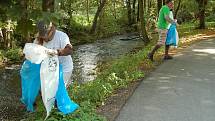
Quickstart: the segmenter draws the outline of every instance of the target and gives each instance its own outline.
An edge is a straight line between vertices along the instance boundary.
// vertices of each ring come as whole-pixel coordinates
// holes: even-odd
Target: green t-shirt
[[[169,15],[170,11],[169,7],[166,5],[162,6],[162,7],[159,12],[158,25],[158,29],[167,29],[168,28],[168,24],[170,24],[166,21],[165,16],[168,15]]]

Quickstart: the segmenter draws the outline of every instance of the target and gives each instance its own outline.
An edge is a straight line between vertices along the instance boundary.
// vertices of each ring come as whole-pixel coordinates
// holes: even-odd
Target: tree
[[[128,15],[127,14],[128,18],[128,25],[131,25],[132,24],[132,20],[131,13],[132,12],[131,9],[131,0],[126,0],[127,11]]]
[[[89,0],[86,0],[86,8],[87,18],[88,24],[90,22],[89,17]]]
[[[165,0],[163,0],[163,5],[165,5]]]
[[[180,8],[181,2],[181,0],[179,0],[178,3],[177,7],[175,11],[174,18],[177,18],[177,14]]]
[[[208,0],[196,0],[196,1],[198,4],[199,13],[198,14],[199,20],[199,24],[198,28],[201,29],[205,29],[205,12],[206,6],[208,2]]]
[[[149,41],[148,35],[145,27],[144,11],[143,4],[143,0],[138,0],[139,6],[140,21],[140,27],[141,25],[140,29],[141,27],[141,32],[143,39],[145,43],[148,43]]]
[[[106,0],[101,0],[96,13],[94,17],[93,23],[90,31],[91,34],[95,33],[96,28],[98,19],[100,15],[100,14],[102,11],[106,3]]]
[[[136,17],[135,9],[136,7],[135,8],[136,4],[136,0],[133,0],[132,7],[132,23],[136,23],[135,19]]]
[[[117,19],[116,4],[116,0],[114,0],[113,3],[114,9],[113,7],[114,11],[113,9],[114,13],[113,11],[114,15],[113,13],[115,19]]]
[[[28,30],[25,28],[29,28],[27,27],[29,26],[25,25],[23,26],[23,24],[24,23],[28,23],[28,11],[27,13],[28,9],[28,2],[30,1],[26,0],[22,0],[20,3],[20,5],[22,12],[21,18],[18,22],[19,25],[22,25],[23,27],[23,28],[21,29],[25,29]],[[20,30],[23,32],[24,38],[27,42],[30,42],[30,33],[27,31],[24,31]]]
[[[2,35],[1,33],[2,39],[2,44],[1,46],[5,47],[3,48],[7,48],[11,47],[11,42],[12,44],[11,37],[12,30],[11,27],[11,21],[9,16],[8,13],[10,6],[12,6],[12,4],[13,4],[11,0],[7,0],[9,1],[0,1],[0,28]]]
[[[157,0],[157,9],[159,15],[159,12],[162,6],[162,0]]]
[[[55,0],[42,0],[42,10],[46,12],[54,12],[54,10]]]
[[[139,14],[140,10],[140,7],[139,2],[138,0],[138,4],[137,13],[137,22],[139,22],[140,16],[140,12]]]

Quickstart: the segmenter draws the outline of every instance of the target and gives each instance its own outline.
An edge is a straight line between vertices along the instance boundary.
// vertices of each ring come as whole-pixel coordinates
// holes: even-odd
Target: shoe
[[[20,110],[25,111],[26,110],[26,106],[23,104],[22,103],[19,107]]]
[[[154,59],[153,61],[153,56],[150,52],[147,56],[149,60],[150,59],[153,63]]]
[[[173,57],[169,55],[165,55],[164,58],[164,60],[169,60],[173,59]]]

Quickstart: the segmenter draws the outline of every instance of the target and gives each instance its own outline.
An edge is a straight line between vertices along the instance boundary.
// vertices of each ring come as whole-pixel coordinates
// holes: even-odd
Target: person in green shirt
[[[165,55],[164,56],[164,60],[172,59],[173,57],[168,54],[169,48],[170,46],[165,44],[167,35],[168,28],[169,24],[173,24],[177,21],[171,18],[170,17],[170,9],[173,9],[174,5],[173,0],[166,0],[165,3],[165,5],[163,5],[159,12],[158,23],[157,23],[159,39],[157,43],[153,49],[148,55],[148,58],[152,61],[154,61],[153,58],[154,53],[163,45],[165,45]]]

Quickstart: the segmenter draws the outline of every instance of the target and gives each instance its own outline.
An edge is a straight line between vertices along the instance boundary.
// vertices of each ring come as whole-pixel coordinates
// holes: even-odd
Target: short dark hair
[[[173,1],[174,0],[165,0],[165,4],[167,4]]]

